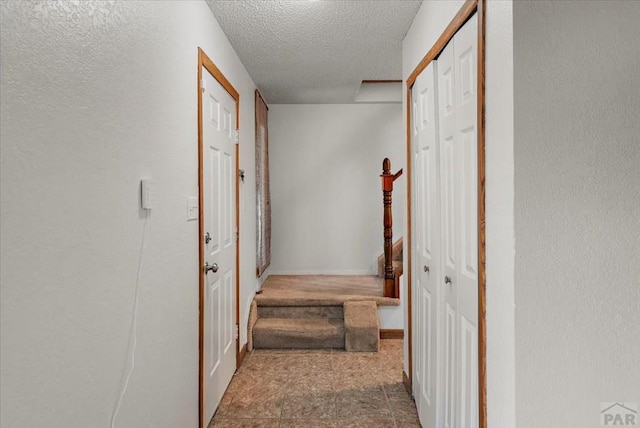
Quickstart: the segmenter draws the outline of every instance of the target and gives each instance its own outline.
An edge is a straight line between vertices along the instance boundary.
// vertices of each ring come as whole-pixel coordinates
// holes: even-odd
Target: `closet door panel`
[[[443,337],[444,353],[442,357],[443,379],[443,427],[457,427],[456,417],[458,400],[457,393],[458,366],[456,356],[458,351],[457,336],[457,294],[455,284],[455,276],[459,262],[457,248],[458,225],[457,204],[459,159],[456,147],[456,112],[455,105],[456,97],[453,43],[450,43],[439,56],[437,73],[439,126],[438,142],[439,146],[441,212],[440,233],[441,238],[442,270],[437,281],[441,290],[444,310]]]
[[[416,339],[414,362],[416,386],[414,391],[421,421],[424,426],[436,426],[438,419],[438,371],[439,330],[441,311],[438,307],[439,301],[438,275],[440,260],[440,233],[439,228],[440,206],[437,140],[437,129],[436,92],[435,71],[437,64],[433,61],[420,75],[414,85],[412,94],[414,127],[412,137],[413,168],[415,192],[414,212],[415,242],[413,250],[414,258],[416,329],[419,333]]]
[[[476,82],[477,72],[477,17],[473,16],[454,37],[454,70],[456,94],[455,104],[455,116],[456,150],[459,159],[457,204],[458,224],[457,249],[458,261],[455,285],[457,289],[458,315],[457,323],[458,329],[457,339],[458,353],[458,418],[457,425],[464,428],[476,427],[478,423],[478,413],[477,366],[478,362],[477,343],[477,324],[478,314],[477,307],[478,271],[477,248],[477,88]]]

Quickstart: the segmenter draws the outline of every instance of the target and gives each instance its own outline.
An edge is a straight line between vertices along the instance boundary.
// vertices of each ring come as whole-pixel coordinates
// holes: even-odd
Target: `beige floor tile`
[[[416,406],[414,402],[411,398],[407,397],[400,398],[398,397],[389,397],[389,403],[393,416],[396,421],[418,421],[418,416]]]
[[[351,402],[355,401],[359,402],[366,401],[382,401],[386,402],[387,400],[386,396],[382,387],[376,386],[369,389],[363,390],[354,390],[342,391],[336,394],[336,402]]]
[[[405,397],[409,398],[411,397],[407,391],[405,386],[402,381],[390,381],[383,383],[383,387],[388,397]]]
[[[385,377],[379,373],[374,373],[358,371],[352,371],[348,372],[337,372],[334,374],[335,380],[335,386],[336,392],[343,392],[365,390],[380,390],[385,383]]]
[[[392,419],[383,419],[367,417],[359,418],[338,420],[338,428],[396,428],[396,425]],[[398,426],[398,428],[404,428],[404,426]]]
[[[284,390],[267,392],[262,392],[258,394],[254,394],[252,389],[251,393],[237,394],[233,396],[230,402],[226,401],[220,405],[216,417],[232,419],[261,418],[279,418],[281,415],[282,406],[284,399]]]
[[[332,369],[337,372],[358,371],[371,370],[377,362],[372,353],[339,352],[339,353],[332,353]]]
[[[334,393],[329,394],[314,394],[290,396],[286,396],[284,401],[281,418],[285,419],[336,419],[336,398]]]
[[[279,428],[279,419],[217,419],[210,425],[210,428]]]
[[[392,414],[387,399],[381,387],[377,389],[341,392],[336,395],[337,418],[341,419],[356,419],[360,418],[383,419],[392,419]]]
[[[301,395],[314,394],[331,393],[335,392],[335,386],[334,373],[331,371],[301,371],[299,372],[291,372],[289,375],[289,380],[286,391],[287,395]]]
[[[291,372],[301,371],[305,372],[322,371],[332,371],[332,353],[300,353],[291,355],[287,362],[288,368]]]
[[[417,420],[413,421],[396,421],[396,426],[399,428],[422,428],[422,426],[419,421],[420,420]]]
[[[284,420],[283,418],[280,423],[280,428],[338,428],[338,422],[334,420],[310,419]]]
[[[273,349],[254,349],[251,353],[247,355],[247,359],[252,355],[287,355],[310,354],[331,354],[335,350],[322,348],[318,349],[287,349],[275,348]]]
[[[265,354],[290,354],[292,350],[288,349],[282,349],[278,348],[276,349],[255,349],[247,355],[247,359],[248,358],[253,355]]]
[[[371,362],[369,363],[371,368],[378,371],[385,371],[402,372],[403,368],[403,364],[402,357],[396,357],[389,355],[374,355]]]
[[[402,355],[403,349],[403,339],[386,339],[380,341],[380,351],[385,352],[390,351],[394,351]]]
[[[291,356],[287,354],[265,353],[255,353],[237,370],[241,373],[246,372],[256,372],[260,373],[269,372],[288,372]]]
[[[288,380],[289,374],[286,372],[265,372],[261,373],[257,372],[248,371],[242,372],[235,375],[222,400],[228,396],[233,397],[237,395],[260,396],[281,392],[284,393]]]

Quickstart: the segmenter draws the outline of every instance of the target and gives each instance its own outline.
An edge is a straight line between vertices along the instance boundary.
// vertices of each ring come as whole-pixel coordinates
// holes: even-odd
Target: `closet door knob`
[[[452,280],[449,276],[445,276],[444,279],[445,284],[452,284]]]
[[[425,273],[430,271],[430,270],[429,266],[425,265],[424,265],[423,269]]]

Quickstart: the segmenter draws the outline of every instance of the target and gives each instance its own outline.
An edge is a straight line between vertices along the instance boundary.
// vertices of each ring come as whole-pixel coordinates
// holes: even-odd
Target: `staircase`
[[[393,244],[392,198],[393,184],[403,173],[401,169],[393,175],[390,171],[391,161],[386,157],[383,162],[382,183],[384,218],[384,252],[378,259],[378,276],[270,276],[264,284],[260,293],[254,298],[249,317],[247,350],[251,352],[254,348],[283,349],[343,348],[349,351],[379,351],[379,326],[378,305],[399,305],[400,277],[403,272],[403,243],[401,238]]]
[[[386,298],[382,296],[383,279],[374,276],[270,276],[263,286],[262,293],[257,295],[253,301],[249,318],[248,349],[307,349],[330,348],[358,352],[376,352],[379,348],[379,324],[378,305],[399,305],[398,299]]]

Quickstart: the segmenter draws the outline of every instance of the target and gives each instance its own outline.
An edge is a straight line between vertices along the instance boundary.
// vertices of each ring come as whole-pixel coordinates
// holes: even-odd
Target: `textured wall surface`
[[[318,273],[371,274],[377,271],[376,259],[382,252],[383,242],[381,172],[383,158],[390,157],[394,172],[404,166],[403,132],[400,104],[344,104],[340,105],[271,105],[269,113],[270,156],[272,196],[272,273]],[[405,191],[404,176],[395,182],[394,195],[395,220],[394,239],[398,239],[404,234]]]
[[[600,427],[600,403],[620,401],[640,402],[640,195],[640,81],[639,76],[640,64],[640,3],[636,2],[514,2],[515,164],[516,220],[516,388],[518,428],[551,426]]]
[[[486,60],[485,93],[486,219],[487,331],[487,373],[488,427],[513,427],[515,423],[515,351],[513,326],[514,314],[514,223],[513,203],[514,199],[513,168],[513,49],[511,1],[491,1],[486,4]],[[407,78],[434,43],[462,5],[464,1],[424,1],[403,43],[403,78]]]
[[[268,102],[275,104],[308,103],[352,103],[361,81],[365,79],[401,79],[401,41],[421,3],[415,0],[303,1],[224,1],[208,0],[209,5]]]
[[[198,222],[186,222],[186,196],[197,195],[197,128],[196,123],[197,47],[201,45],[241,94],[241,166],[248,176],[241,188],[244,210],[241,214],[241,247],[243,263],[242,309],[246,308],[255,287],[254,96],[255,86],[203,1],[1,2],[1,181],[1,425],[5,427],[105,427],[109,424],[129,362],[128,350],[138,257],[144,222],[139,206],[139,179],[152,176],[158,201],[147,226],[139,284],[138,331],[135,368],[116,423],[118,427],[196,427],[198,410]]]

